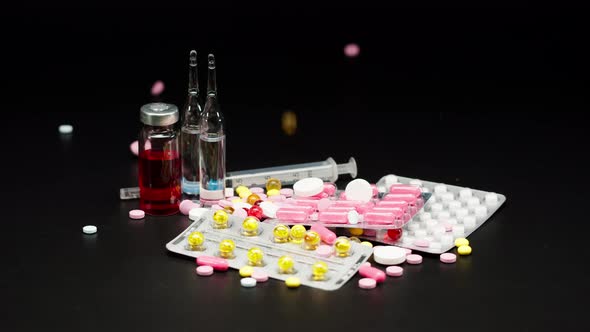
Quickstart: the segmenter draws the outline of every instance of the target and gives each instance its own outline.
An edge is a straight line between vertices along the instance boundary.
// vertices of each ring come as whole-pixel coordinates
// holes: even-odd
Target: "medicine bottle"
[[[170,215],[178,212],[181,198],[181,161],[179,147],[179,132],[177,126],[179,119],[179,111],[175,105],[163,103],[151,103],[142,106],[140,112],[140,120],[143,125],[139,135],[139,176],[140,198],[140,208],[150,215]]]

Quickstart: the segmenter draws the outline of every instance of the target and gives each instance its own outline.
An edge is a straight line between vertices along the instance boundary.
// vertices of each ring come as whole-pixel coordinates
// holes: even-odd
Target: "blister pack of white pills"
[[[443,253],[453,248],[455,239],[467,237],[486,222],[500,207],[506,200],[505,195],[451,185],[392,175],[387,175],[379,180],[377,184],[378,189],[381,193],[388,192],[393,184],[404,184],[413,185],[421,188],[423,192],[429,192],[433,194],[424,206],[402,229],[402,236],[394,241],[388,234],[387,230],[379,230],[374,237],[360,236],[367,239],[414,250],[436,254]]]
[[[371,248],[344,238],[337,239],[332,247],[321,243],[318,233],[308,231],[302,226],[290,228],[285,225],[276,225],[260,222],[255,218],[243,218],[218,212],[205,209],[191,209],[190,218],[195,221],[185,230],[165,246],[169,251],[196,258],[199,265],[209,265],[221,270],[229,268],[239,269],[245,266],[252,266],[256,269],[263,269],[271,279],[285,280],[291,277],[297,277],[302,285],[325,290],[336,290],[346,283],[352,276],[356,274],[362,263],[366,262],[372,254]]]

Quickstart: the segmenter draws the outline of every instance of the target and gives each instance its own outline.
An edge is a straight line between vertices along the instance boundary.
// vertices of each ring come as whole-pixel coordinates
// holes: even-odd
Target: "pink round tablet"
[[[358,284],[360,288],[365,289],[372,289],[376,287],[377,283],[374,279],[368,278],[363,278],[359,280]]]
[[[406,256],[406,262],[410,264],[418,264],[422,263],[422,256],[415,254],[411,254]]]
[[[133,210],[129,211],[129,218],[134,219],[142,219],[145,217],[145,213],[143,210],[135,209],[137,210]]]
[[[352,58],[356,57],[358,56],[360,52],[360,48],[358,44],[352,43],[348,43],[350,44],[345,45],[344,49],[344,53],[347,57]]]
[[[293,189],[288,188],[284,188],[280,190],[280,194],[285,196],[286,197],[292,197],[293,195]]]
[[[210,266],[206,265],[201,265],[203,266],[198,266],[196,269],[196,273],[200,276],[211,276],[214,272],[214,268]]]
[[[274,195],[267,198],[271,201],[284,201],[286,198],[286,196],[282,195]]]
[[[254,270],[251,276],[254,279],[258,282],[266,282],[269,278],[268,273],[261,269],[254,269]]]
[[[188,215],[190,210],[196,207],[199,207],[200,205],[190,200],[186,199],[187,200],[184,200],[180,203],[179,208],[180,212],[185,215]]]
[[[403,274],[403,268],[398,266],[388,266],[386,269],[386,273],[388,276],[397,277],[402,276]]]
[[[325,245],[321,245],[316,249],[315,253],[320,256],[323,257],[329,257],[332,255],[333,251],[333,250],[332,246]]]
[[[444,263],[455,263],[456,261],[456,255],[452,253],[444,253],[440,255],[440,261]]]
[[[251,193],[260,194],[260,193],[264,193],[264,189],[260,187],[252,187],[249,189]]]
[[[408,255],[412,254],[412,250],[410,249],[404,248],[406,252],[406,255]]]
[[[138,141],[135,141],[130,144],[130,149],[132,153],[136,156],[138,156],[139,152]]]
[[[413,243],[415,246],[422,247],[429,247],[430,244],[428,240],[420,239],[418,239],[413,242]]]
[[[370,268],[371,264],[370,262],[365,262],[361,264],[361,267],[365,266],[369,266]]]

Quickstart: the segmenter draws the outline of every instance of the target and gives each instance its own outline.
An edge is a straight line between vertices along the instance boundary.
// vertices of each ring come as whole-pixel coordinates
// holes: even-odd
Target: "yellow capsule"
[[[349,237],[348,239],[353,242],[360,243],[361,243],[361,240],[359,238],[352,236],[353,237]]]
[[[284,243],[289,241],[289,227],[280,223],[273,228],[273,232],[274,242],[279,243]]]
[[[260,196],[256,194],[253,193],[247,197],[247,203],[251,205],[254,205],[257,201],[261,200]]]
[[[460,255],[470,255],[472,252],[472,248],[468,245],[460,245],[457,250]]]
[[[275,196],[280,194],[280,191],[275,189],[272,189],[267,191],[267,195],[268,197]]]
[[[321,241],[320,235],[316,232],[311,230],[305,233],[304,239],[305,245],[305,249],[310,250],[315,250],[320,243]]]
[[[294,260],[289,256],[281,256],[278,261],[278,266],[280,274],[281,273],[293,273],[294,271],[293,266],[294,268]]]
[[[242,225],[242,234],[248,236],[256,236],[258,233],[259,223],[260,223],[259,219],[253,216],[248,216],[243,220]]]
[[[363,234],[364,230],[361,228],[348,228],[350,235],[355,236],[361,236]]]
[[[296,225],[292,226],[290,231],[291,237],[290,242],[298,244],[303,243],[305,235],[307,231],[303,225]]]
[[[321,261],[318,261],[312,265],[312,279],[315,280],[324,280],[326,279],[326,275],[328,272],[328,267],[326,263]]]
[[[367,241],[363,241],[362,243],[361,241],[361,245],[363,245],[367,246],[371,248],[373,247],[373,244],[372,243]]]
[[[242,191],[247,190],[249,191],[248,187],[242,185],[240,186],[236,187],[234,191],[239,195]]]
[[[263,253],[261,249],[257,247],[254,247],[249,249],[247,253],[248,263],[253,266],[258,266],[262,265],[263,259]]]
[[[266,187],[267,191],[275,190],[279,191],[282,187],[281,181],[279,179],[273,178],[269,178],[266,183]],[[269,196],[271,195],[266,194]]]
[[[301,284],[300,279],[296,277],[290,277],[285,280],[285,283],[288,288],[296,288],[300,286]]]
[[[296,114],[292,111],[286,111],[282,114],[281,121],[281,125],[282,129],[287,136],[291,136],[295,134],[297,127],[297,118]]]
[[[251,190],[244,190],[242,191],[238,194],[239,197],[243,199],[248,197],[249,196],[253,194],[249,191]]]
[[[204,242],[205,239],[203,234],[199,231],[195,231],[190,233],[187,239],[188,245],[191,250],[198,250],[203,247],[202,246]]]
[[[239,273],[241,277],[249,277],[252,275],[253,271],[253,267],[251,266],[243,266],[243,267],[239,269]]]
[[[219,252],[221,257],[226,258],[233,258],[233,252],[235,248],[235,242],[229,239],[225,239],[220,242],[219,247]]]
[[[226,211],[224,210],[217,210],[213,215],[214,225],[213,223],[213,228],[220,229],[224,229],[228,227],[228,221],[229,217]]]
[[[465,238],[457,238],[454,243],[456,247],[464,246],[468,246],[469,245],[469,241]]]
[[[335,251],[337,256],[341,257],[345,257],[349,255],[350,251],[352,245],[350,240],[348,238],[344,237],[340,237],[338,238],[337,238],[334,244]]]
[[[235,210],[234,208],[230,206],[227,206],[222,209],[227,212],[229,214],[233,214]]]

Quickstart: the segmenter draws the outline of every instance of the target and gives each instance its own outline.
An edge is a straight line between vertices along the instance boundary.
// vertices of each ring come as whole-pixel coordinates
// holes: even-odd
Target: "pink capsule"
[[[382,200],[389,201],[404,201],[408,203],[409,204],[415,204],[417,199],[413,194],[390,194],[392,193],[385,195]]]
[[[363,214],[370,210],[374,208],[375,204],[372,202],[364,202],[362,203],[356,207],[356,211],[360,214]]]
[[[281,208],[276,213],[277,218],[283,220],[287,221],[300,222],[304,222],[308,219],[309,215],[309,214],[304,211],[300,210],[293,210]]]
[[[399,208],[405,211],[408,207],[408,203],[404,201],[397,201],[381,200],[376,203],[376,206],[381,207],[395,208]]]
[[[363,277],[367,278],[371,278],[377,282],[381,282],[385,281],[386,277],[386,273],[382,271],[369,265],[362,265],[359,270],[359,274]]]
[[[386,212],[392,213],[397,217],[401,217],[404,213],[404,212],[401,208],[397,207],[390,207],[376,206],[369,211],[374,212],[383,212],[388,213]]]
[[[292,205],[310,206],[311,207],[314,209],[317,209],[319,200],[307,199],[302,199],[296,198],[298,199],[294,199],[289,203]]]
[[[275,195],[268,197],[268,200],[275,202],[280,202],[285,201],[287,197],[283,195]]]
[[[228,270],[229,266],[229,264],[227,260],[223,258],[212,256],[208,256],[204,255],[196,258],[196,261],[197,265],[202,266],[210,266],[214,268],[215,270],[220,271],[224,271]]]
[[[331,206],[325,211],[334,212],[348,212],[355,209],[354,207],[340,206]]]
[[[329,193],[328,195],[326,192],[322,192],[318,194],[310,197],[305,197],[308,199],[316,200],[317,199],[321,199],[329,197]]]
[[[393,194],[410,194],[414,196],[415,197],[420,197],[421,195],[421,189],[418,187],[410,185],[398,184],[393,184],[390,188],[390,193]]]
[[[317,232],[320,236],[321,240],[328,244],[333,244],[337,238],[336,234],[324,226],[316,223],[311,226],[311,230]]]
[[[364,214],[364,219],[362,220],[368,224],[373,224],[386,225],[393,224],[395,221],[396,217],[393,213],[389,212],[375,212],[371,211]]]
[[[316,210],[313,207],[304,205],[282,205],[280,209],[285,211],[290,210],[299,211],[303,211],[309,215],[310,214]]]
[[[334,211],[325,211],[319,213],[318,218],[319,221],[324,223],[339,224],[347,224],[348,222],[348,212]]]
[[[341,206],[357,208],[366,202],[356,201],[340,200],[336,200],[332,205],[332,206],[343,207]]]
[[[336,191],[336,187],[334,184],[330,183],[324,183],[324,190],[323,192],[329,196],[333,196],[334,195]]]

